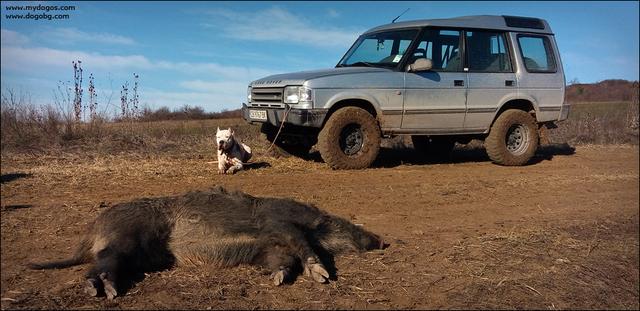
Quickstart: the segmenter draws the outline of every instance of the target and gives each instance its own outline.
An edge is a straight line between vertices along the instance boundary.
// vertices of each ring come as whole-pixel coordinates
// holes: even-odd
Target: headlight
[[[247,89],[247,102],[250,103],[251,101],[251,96],[252,88],[250,85]]]
[[[302,86],[289,86],[285,87],[283,97],[284,99],[284,103],[289,104],[296,104],[300,102],[311,102],[313,99],[313,94],[312,89]]]

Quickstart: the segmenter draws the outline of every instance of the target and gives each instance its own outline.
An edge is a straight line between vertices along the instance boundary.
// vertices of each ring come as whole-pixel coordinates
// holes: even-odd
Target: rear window
[[[518,40],[520,49],[527,72],[556,72],[556,65],[554,55],[552,51],[550,42],[547,37],[541,36],[519,35]]]

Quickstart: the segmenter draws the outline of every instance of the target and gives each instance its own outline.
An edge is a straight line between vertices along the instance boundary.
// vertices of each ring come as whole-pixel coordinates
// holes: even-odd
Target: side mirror
[[[407,66],[407,71],[412,72],[426,71],[431,70],[433,66],[432,61],[431,59],[425,58],[418,58],[414,63]]]

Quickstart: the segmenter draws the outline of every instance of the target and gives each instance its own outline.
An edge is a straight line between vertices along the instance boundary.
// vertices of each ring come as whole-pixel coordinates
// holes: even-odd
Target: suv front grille
[[[252,103],[283,103],[283,88],[252,88],[251,93],[251,99]]]

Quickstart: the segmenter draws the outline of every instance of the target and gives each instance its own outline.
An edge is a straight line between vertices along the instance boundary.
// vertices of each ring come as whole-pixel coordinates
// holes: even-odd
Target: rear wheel
[[[535,118],[530,114],[521,110],[511,109],[503,112],[496,120],[492,126],[489,134],[485,141],[485,145],[487,153],[492,161],[498,164],[509,166],[517,166],[526,164],[532,158],[536,151],[538,146],[538,129]]]
[[[317,147],[323,159],[328,165],[334,169],[360,169],[369,167],[377,157],[379,151],[381,136],[380,129],[376,120],[371,114],[362,108],[354,107],[345,107],[333,113],[319,134]]]

